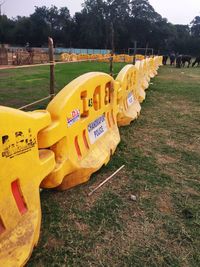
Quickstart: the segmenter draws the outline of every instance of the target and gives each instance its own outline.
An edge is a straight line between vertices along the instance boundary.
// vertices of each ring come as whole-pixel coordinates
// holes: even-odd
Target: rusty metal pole
[[[147,57],[148,47],[149,45],[147,41],[145,51],[145,59]]]
[[[136,61],[137,45],[137,41],[134,41],[134,50],[133,61],[133,65],[135,65]]]
[[[55,64],[54,57],[54,52],[53,39],[49,37],[48,38],[49,55],[49,63],[51,63],[50,68],[50,93],[49,91],[51,98],[52,99],[53,99],[55,95],[55,67],[54,62]]]
[[[112,48],[110,62],[110,74],[113,78],[113,63],[114,49],[115,49],[114,46],[114,30],[113,23],[111,23],[111,44]]]

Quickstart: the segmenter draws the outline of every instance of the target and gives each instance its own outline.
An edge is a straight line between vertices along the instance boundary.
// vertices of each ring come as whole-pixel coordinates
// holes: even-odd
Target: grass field
[[[142,113],[138,120],[127,127],[120,128],[121,142],[117,150],[109,164],[94,175],[88,183],[64,192],[44,190],[41,194],[42,209],[43,215],[40,241],[27,266],[41,267],[46,266],[75,266],[142,267],[172,266],[177,267],[195,267],[200,266],[200,129],[200,68],[190,69],[178,69],[162,66],[157,77],[153,79],[147,94],[147,99],[142,105]],[[30,86],[28,92],[32,93],[31,88],[37,91],[37,96],[33,95],[36,100],[42,96],[47,80],[47,69],[42,70],[30,76]],[[25,94],[26,86],[18,91],[24,92],[23,101],[16,102],[14,96],[9,96],[5,88],[14,90],[6,79],[7,72],[4,72],[3,83],[0,87],[0,96],[1,102],[20,105],[30,99],[30,95]],[[91,197],[86,196],[88,192],[111,174],[124,163],[126,168]],[[57,88],[62,88],[68,79],[63,76],[68,72],[62,65],[57,82]],[[16,88],[21,88],[20,80],[27,75],[16,71]],[[129,199],[132,193],[138,198],[135,202]],[[37,77],[44,77],[44,80],[37,80]],[[92,63],[87,68],[91,70]]]
[[[0,70],[0,105],[4,105],[12,107],[17,108],[35,101],[45,97],[49,95],[49,66],[39,67],[10,70]],[[82,63],[75,63],[60,65],[56,65],[55,70],[55,81],[56,93],[59,91],[72,80],[81,75],[88,72],[95,71],[99,71],[109,73],[109,63],[84,62]],[[124,65],[124,63],[114,63],[114,73],[118,73]],[[41,108],[45,108],[48,102],[46,101],[30,109]]]

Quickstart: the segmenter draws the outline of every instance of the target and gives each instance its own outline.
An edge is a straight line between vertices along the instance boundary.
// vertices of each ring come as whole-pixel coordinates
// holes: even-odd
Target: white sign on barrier
[[[94,121],[88,125],[88,132],[91,145],[92,144],[93,144],[108,131],[105,118],[105,115],[102,115],[102,116],[98,118]]]
[[[135,100],[132,92],[131,92],[128,94],[127,101],[128,106],[131,106],[134,102]]]

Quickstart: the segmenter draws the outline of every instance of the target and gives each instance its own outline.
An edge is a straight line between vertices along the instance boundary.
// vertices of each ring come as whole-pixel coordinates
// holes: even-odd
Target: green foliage
[[[200,16],[196,16],[192,22],[191,23],[191,31],[193,35],[194,36],[200,38]]]
[[[28,42],[33,46],[40,46],[47,45],[47,40],[48,36],[52,36],[57,47],[58,46],[84,48],[103,48],[110,49],[112,45],[111,42],[111,22],[114,26],[114,41],[116,50],[126,49],[130,47],[134,47],[134,41],[137,40],[139,47],[146,47],[146,45],[160,51],[173,51],[186,54],[198,55],[200,48],[199,42],[200,34],[200,17],[197,15],[191,23],[191,28],[187,25],[174,25],[170,23],[164,18],[156,12],[148,0],[85,0],[81,12],[78,12],[71,18],[68,8],[64,7],[59,9],[55,6],[48,8],[44,6],[35,8],[35,12],[28,17],[18,17],[14,19],[9,19],[5,16],[0,16],[0,43],[7,43],[19,45],[24,45]]]

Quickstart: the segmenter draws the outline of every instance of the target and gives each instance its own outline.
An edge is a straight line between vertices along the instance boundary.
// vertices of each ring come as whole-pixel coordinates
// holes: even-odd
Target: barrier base
[[[135,102],[134,104],[130,106],[128,110],[124,113],[122,114],[118,114],[117,120],[118,122],[118,126],[126,126],[128,125],[133,121],[137,119],[139,115],[141,110],[141,106],[140,106],[139,102]]]
[[[104,137],[96,142],[93,148],[87,156],[82,160],[80,160],[79,164],[78,169],[74,171],[68,175],[64,177],[61,184],[56,188],[59,190],[65,190],[86,182],[90,179],[90,177],[93,173],[97,171],[104,165],[105,165],[109,162],[111,155],[115,152],[116,148],[120,141],[120,137],[118,127],[114,125],[114,128],[106,133]]]
[[[11,231],[6,231],[4,235],[2,232],[2,237],[0,240],[0,266],[11,267],[16,267],[23,266],[28,260],[37,241],[38,243],[39,233],[37,239],[35,236],[35,229],[39,229],[38,228],[40,224],[40,218],[39,213],[40,212],[36,211],[31,213],[27,213],[27,215],[23,215],[22,219],[18,225]]]

